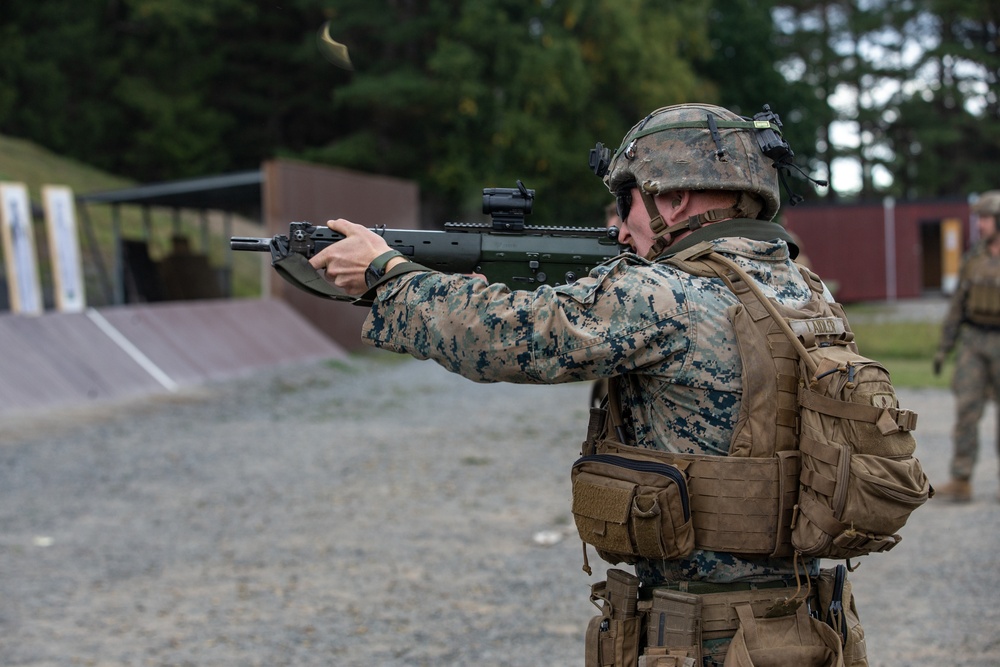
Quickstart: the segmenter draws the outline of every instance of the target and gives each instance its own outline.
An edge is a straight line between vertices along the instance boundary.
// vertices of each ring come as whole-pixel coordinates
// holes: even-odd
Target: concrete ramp
[[[92,309],[80,314],[49,313],[36,317],[7,314],[0,315],[0,417],[59,407],[77,407],[91,403],[176,391],[183,387],[242,376],[259,369],[287,364],[345,358],[346,352],[285,303],[275,300],[221,300],[213,301],[177,302]]]
[[[0,319],[0,415],[5,415],[163,391],[162,386],[95,326],[85,314],[61,314],[53,313],[36,317],[4,314]]]

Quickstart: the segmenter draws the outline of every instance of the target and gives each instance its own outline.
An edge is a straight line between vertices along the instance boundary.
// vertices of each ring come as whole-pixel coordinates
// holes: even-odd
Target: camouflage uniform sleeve
[[[589,277],[557,288],[542,286],[535,291],[511,290],[501,284],[487,284],[483,279],[433,272],[409,273],[381,289],[361,332],[366,343],[423,359],[432,359],[452,371],[479,382],[553,383],[595,379],[656,364],[672,353],[671,345],[684,345],[670,334],[677,331],[671,320],[685,316],[681,299],[655,279],[657,269],[620,260],[596,269]]]

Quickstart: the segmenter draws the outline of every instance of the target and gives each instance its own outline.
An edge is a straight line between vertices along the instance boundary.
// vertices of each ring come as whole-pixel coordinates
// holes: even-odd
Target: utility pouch
[[[640,559],[672,559],[687,556],[695,547],[686,477],[679,467],[651,459],[618,453],[583,456],[574,463],[572,471],[572,510],[581,540],[596,547],[601,558],[613,564],[621,562],[633,563]]]
[[[868,667],[867,654],[864,631],[861,625],[852,592],[851,585],[846,576],[847,568],[842,564],[835,567],[822,570],[816,580],[816,607],[813,611],[814,616],[827,623],[838,635],[842,642],[845,667]]]
[[[596,583],[592,586],[591,601],[601,610],[601,614],[592,618],[588,625],[585,643],[585,667],[634,667],[638,663],[641,639],[643,617],[637,611],[639,579],[635,576],[620,570],[608,570],[608,581]]]
[[[839,636],[826,624],[810,616],[805,605],[800,605],[792,615],[772,617],[755,617],[751,605],[746,604],[735,607],[740,623],[726,655],[724,667],[844,667],[842,647]]]

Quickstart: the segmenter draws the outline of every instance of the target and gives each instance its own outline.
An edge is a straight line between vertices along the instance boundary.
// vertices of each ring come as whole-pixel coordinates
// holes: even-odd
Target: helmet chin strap
[[[639,193],[650,219],[650,227],[653,234],[653,243],[645,258],[651,261],[660,256],[676,239],[677,233],[685,231],[690,232],[697,230],[705,224],[733,218],[749,217],[754,208],[752,198],[749,202],[746,193],[740,193],[735,206],[722,209],[714,209],[689,217],[685,220],[668,227],[662,215],[656,206],[654,195],[648,193],[640,187]],[[756,210],[760,211],[760,206],[756,205]]]

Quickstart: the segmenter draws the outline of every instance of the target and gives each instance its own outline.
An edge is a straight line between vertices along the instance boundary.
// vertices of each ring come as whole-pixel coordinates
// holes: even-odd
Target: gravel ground
[[[587,600],[588,587],[604,570],[592,551],[593,578],[581,572],[581,547],[570,524],[568,472],[584,433],[589,385],[543,387],[474,384],[427,363],[374,353],[319,367],[296,367],[140,402],[0,420],[0,665],[95,665],[582,665],[584,625],[595,612]],[[977,473],[974,503],[956,506],[933,500],[912,516],[901,545],[890,554],[863,558],[852,577],[873,666],[1000,665],[1000,566],[996,557],[1000,538],[996,451],[986,446]],[[950,449],[952,398],[946,391],[903,391],[902,404],[919,412],[919,454],[934,482],[943,483]],[[992,437],[997,425],[991,408],[982,431]]]

